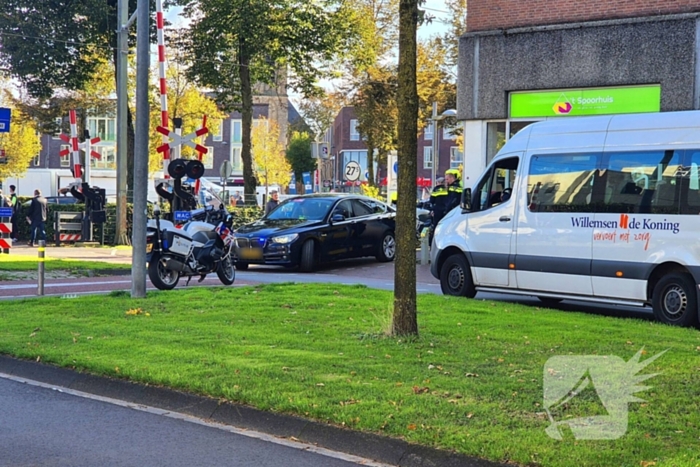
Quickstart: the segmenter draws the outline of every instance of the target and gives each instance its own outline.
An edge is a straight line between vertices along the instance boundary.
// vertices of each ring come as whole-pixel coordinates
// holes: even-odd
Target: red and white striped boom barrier
[[[161,123],[160,127],[167,129],[169,125],[167,98],[166,67],[165,56],[164,31],[164,20],[162,4],[162,0],[156,0],[156,13],[157,39],[159,70],[159,82],[161,105]],[[168,179],[170,176],[168,173],[168,167],[170,160],[170,146],[167,145],[164,150],[158,152],[163,152],[163,162],[164,178]],[[168,135],[163,134],[162,142],[166,146],[168,142]]]

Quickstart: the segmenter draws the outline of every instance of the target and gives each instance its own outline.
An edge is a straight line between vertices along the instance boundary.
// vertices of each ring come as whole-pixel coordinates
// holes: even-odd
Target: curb
[[[284,438],[293,438],[302,442],[401,467],[495,467],[504,465],[433,448],[409,443],[402,440],[370,433],[358,432],[319,422],[307,420],[300,417],[269,412],[208,397],[199,396],[167,388],[144,385],[127,381],[97,376],[51,365],[0,355],[0,372],[92,394],[177,412],[240,428],[253,430]]]

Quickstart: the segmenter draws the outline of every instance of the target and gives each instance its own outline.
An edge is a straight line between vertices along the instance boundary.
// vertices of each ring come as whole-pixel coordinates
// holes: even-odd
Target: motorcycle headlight
[[[298,238],[298,234],[288,234],[290,235],[286,235],[278,236],[270,238],[271,243],[283,244],[287,244],[291,243],[297,239]]]

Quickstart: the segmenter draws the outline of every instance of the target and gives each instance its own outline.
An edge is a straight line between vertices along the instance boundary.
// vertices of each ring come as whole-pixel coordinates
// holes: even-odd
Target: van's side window
[[[604,199],[598,212],[629,213],[677,214],[680,210],[680,185],[678,176],[682,165],[681,160],[682,152],[670,150],[664,151],[646,151],[618,152],[606,154],[607,161],[606,165],[608,169],[604,175]]]
[[[678,169],[677,175],[681,180],[682,189],[681,202],[681,213],[684,214],[696,215],[700,214],[700,150],[690,150],[686,152],[685,164]]]
[[[489,171],[478,184],[474,192],[473,206],[474,210],[482,211],[497,205],[508,202],[511,198],[516,181],[517,169],[518,171],[519,158],[514,157],[501,160],[494,164]]]
[[[592,198],[595,179],[598,174],[598,163],[601,157],[599,153],[590,154],[572,154],[534,155],[531,159],[528,181],[528,209],[533,212],[593,212]]]

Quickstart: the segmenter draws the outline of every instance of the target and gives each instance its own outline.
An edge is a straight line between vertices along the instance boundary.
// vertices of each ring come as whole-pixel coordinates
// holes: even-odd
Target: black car
[[[315,194],[293,197],[284,201],[266,216],[255,222],[236,229],[236,268],[245,270],[249,264],[261,264],[280,265],[290,267],[299,266],[302,271],[311,272],[318,263],[346,258],[374,256],[381,262],[394,261],[396,249],[395,234],[395,211],[384,203],[364,196],[341,194]]]

